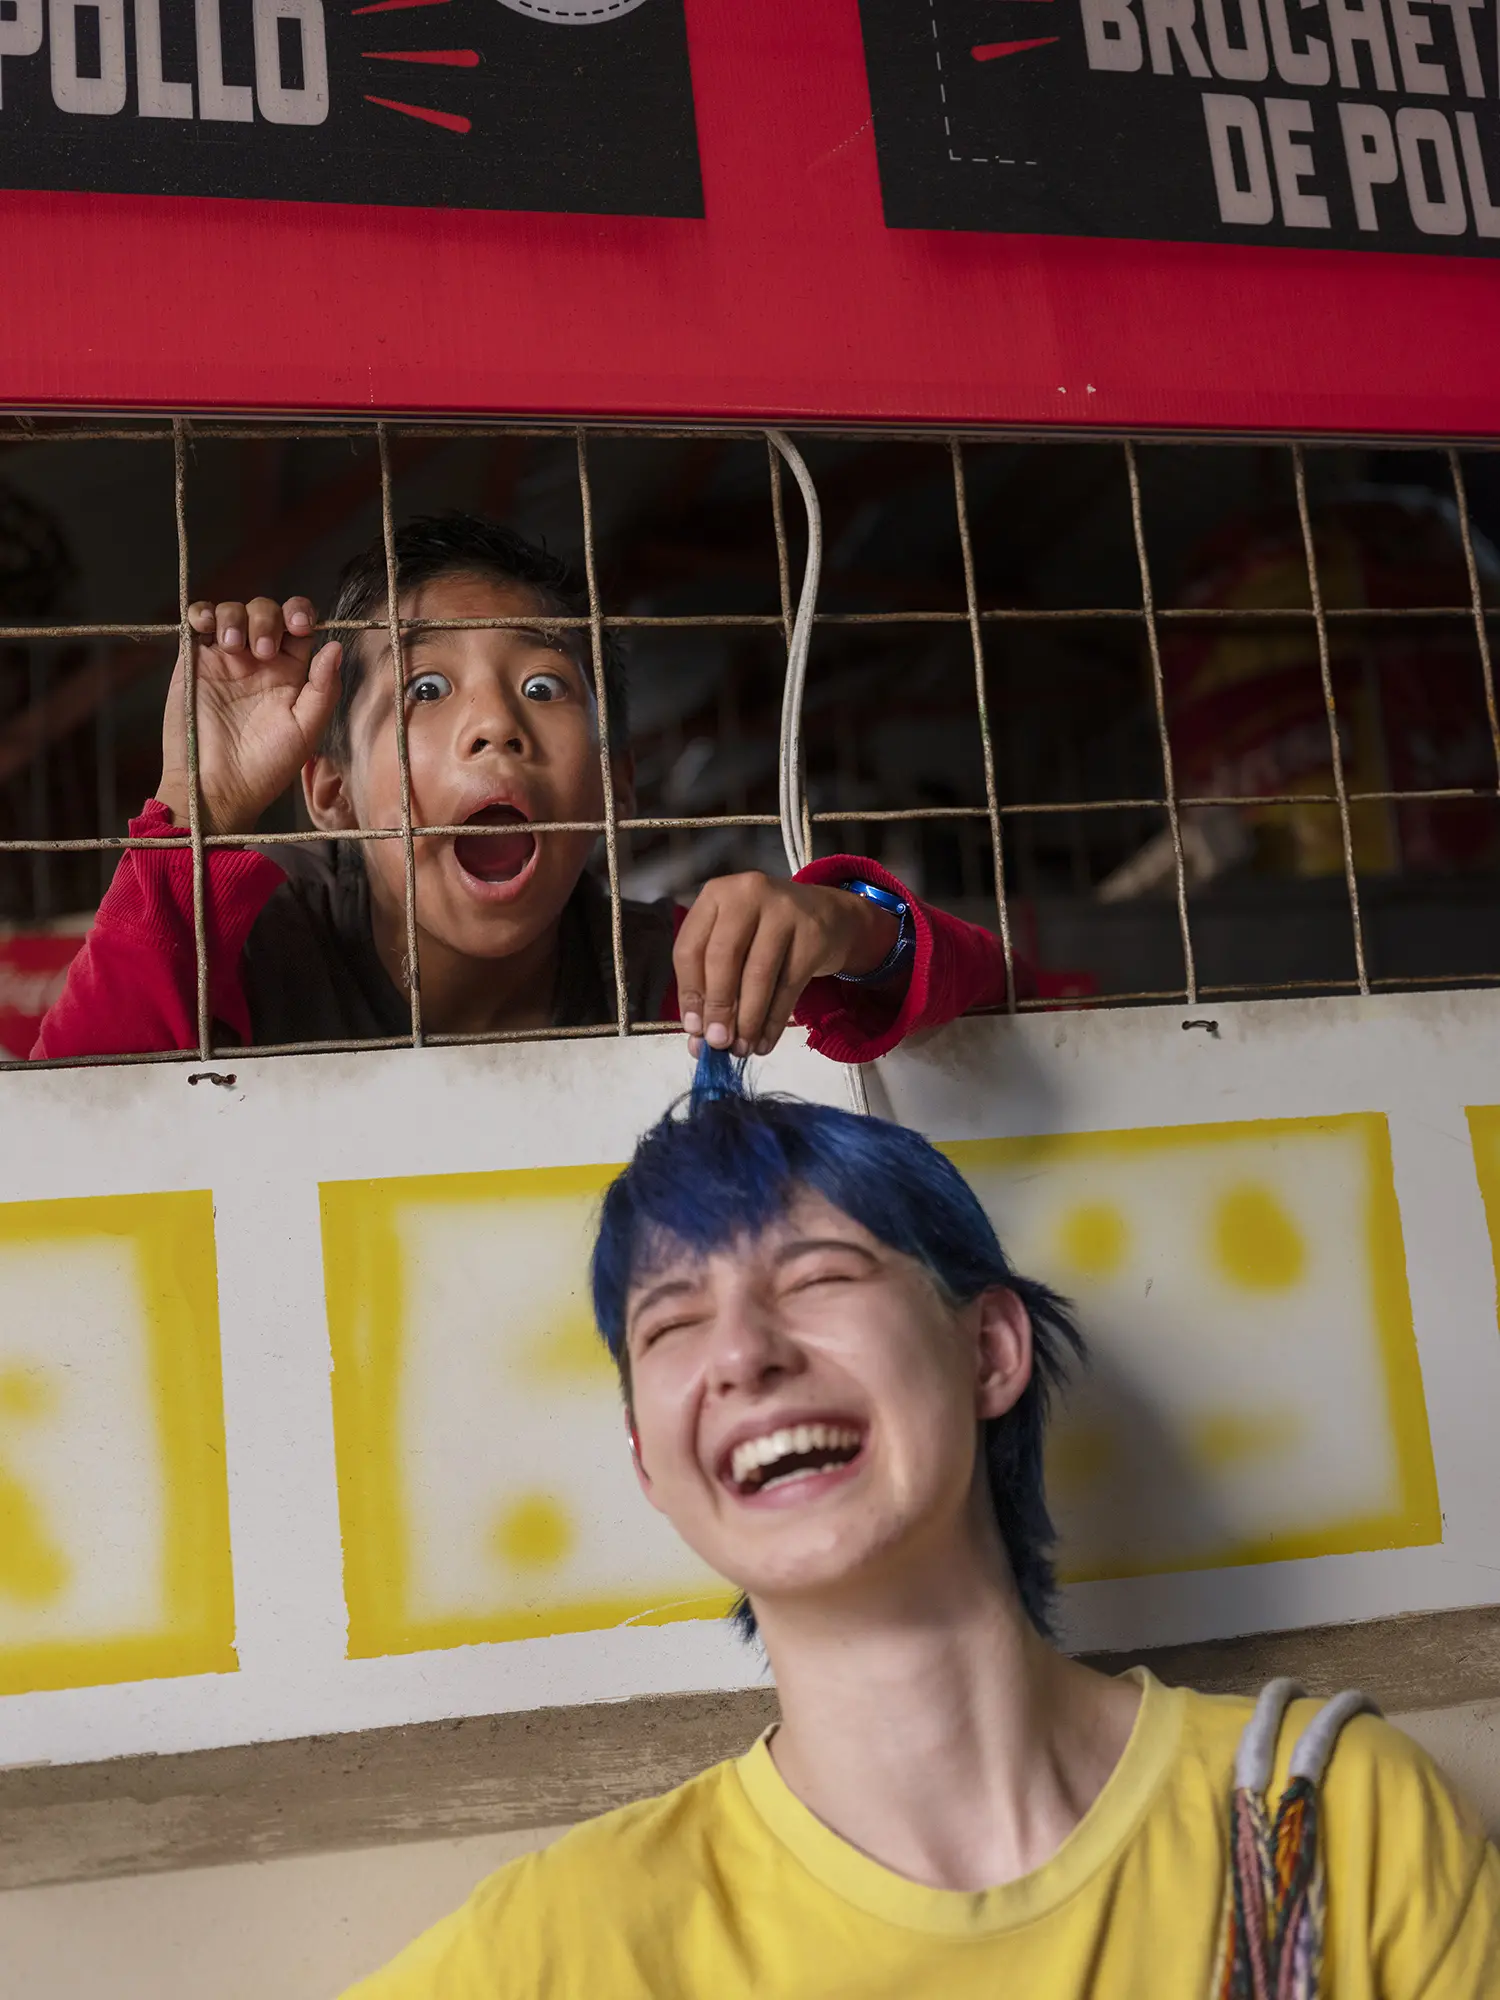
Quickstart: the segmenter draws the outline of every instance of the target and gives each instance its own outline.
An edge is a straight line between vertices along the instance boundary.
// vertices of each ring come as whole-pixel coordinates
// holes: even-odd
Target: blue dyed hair
[[[1034,1346],[1033,1377],[1012,1410],[983,1424],[981,1446],[991,1499],[1024,1609],[1039,1632],[1051,1638],[1055,1579],[1052,1555],[1055,1536],[1044,1492],[1043,1447],[1048,1405],[1084,1348],[1065,1301],[1044,1285],[1015,1274],[978,1199],[953,1164],[917,1133],[898,1124],[784,1097],[744,1095],[739,1068],[720,1052],[706,1051],[686,1107],[661,1119],[639,1142],[634,1157],[606,1192],[591,1264],[595,1318],[630,1394],[625,1329],[628,1296],[635,1281],[678,1247],[703,1257],[778,1220],[803,1190],[820,1195],[884,1244],[922,1264],[948,1303],[961,1307],[992,1286],[1006,1286],[1020,1298],[1031,1317]],[[736,1614],[742,1630],[753,1635],[754,1619],[743,1599]]]

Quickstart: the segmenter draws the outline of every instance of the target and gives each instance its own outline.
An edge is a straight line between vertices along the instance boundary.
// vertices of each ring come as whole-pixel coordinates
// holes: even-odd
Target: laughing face
[[[984,1517],[989,1503],[976,1476],[978,1423],[1013,1406],[1030,1376],[1029,1324],[1014,1294],[998,1290],[955,1310],[918,1263],[890,1249],[821,1197],[808,1193],[761,1234],[704,1258],[669,1253],[638,1275],[625,1323],[633,1410],[643,1488],[701,1559],[750,1594],[759,1611],[773,1600],[895,1580],[912,1565],[940,1560],[945,1543]]]
[[[590,832],[531,834],[530,823],[603,818],[603,790],[592,679],[560,634],[537,628],[446,630],[408,635],[405,650],[407,732],[414,823],[474,827],[473,833],[424,837],[415,842],[416,909],[426,980],[429,954],[492,960],[521,955],[551,933],[598,837]],[[402,824],[389,646],[373,631],[365,636],[365,671],[350,716],[348,765],[337,772],[322,759],[308,793],[318,823],[388,829]],[[477,576],[453,575],[436,579],[402,600],[403,618],[445,619],[541,616],[535,592]],[[377,931],[404,923],[404,864],[399,840],[365,844]]]

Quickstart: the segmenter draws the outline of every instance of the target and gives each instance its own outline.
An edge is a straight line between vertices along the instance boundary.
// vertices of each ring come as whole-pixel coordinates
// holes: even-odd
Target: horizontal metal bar
[[[0,625],[0,644],[27,641],[101,639],[177,639],[180,630],[176,621],[115,622]],[[722,614],[603,614],[602,624],[610,630],[781,630],[780,614],[726,613]],[[402,634],[468,630],[588,631],[591,621],[584,615],[401,619]],[[1145,615],[1139,607],[1018,608],[980,609],[981,622],[997,624],[1053,624],[1142,623]],[[934,625],[967,626],[968,613],[959,609],[817,613],[813,623],[826,627],[871,628]],[[1313,622],[1315,614],[1308,607],[1195,607],[1157,608],[1158,621],[1221,623]],[[1325,607],[1327,621],[1369,623],[1473,622],[1474,607],[1441,605],[1408,607]],[[324,621],[314,628],[315,635],[388,630],[386,619]],[[1484,620],[1500,619],[1500,606],[1484,608]]]
[[[403,829],[396,827],[210,834],[203,837],[205,847],[236,849],[336,842],[361,843],[402,839]],[[0,853],[20,854],[184,849],[187,845],[186,834],[0,840]],[[935,823],[988,819],[988,807],[975,805],[883,809],[854,806],[824,809],[810,815],[815,824]],[[779,826],[779,817],[771,813],[623,816],[614,823],[621,831],[674,832]],[[1128,811],[1165,811],[1167,801],[1156,796],[1113,799],[1008,803],[998,808],[1004,817],[1036,817]],[[1500,803],[1500,789],[1493,788],[1351,790],[1347,795],[1352,803]],[[1182,809],[1223,808],[1253,809],[1274,806],[1337,806],[1333,793],[1288,793],[1284,794],[1184,796],[1178,800]],[[532,833],[604,833],[605,821],[525,822],[525,830]],[[414,838],[455,838],[485,831],[468,822],[413,826]]]
[[[1072,1010],[1089,1011],[1114,1005],[1167,1004],[1187,1004],[1186,987],[1091,995],[1071,996],[1064,1000],[1036,997],[1017,999],[1017,1011],[1029,1013]],[[1000,1007],[976,1011],[996,1015],[1003,1013]]]
[[[550,1027],[541,1029],[427,1035],[426,1040],[428,1046],[477,1046],[579,1039],[620,1038],[621,1031],[617,1023],[612,1020],[606,1023],[575,1027]],[[629,1021],[623,1033],[630,1037],[657,1034],[684,1034],[680,1021]]]
[[[0,644],[34,640],[60,640],[110,638],[137,640],[152,638],[178,639],[180,627],[177,621],[150,622],[106,622],[67,624],[0,624]]]
[[[327,1055],[412,1048],[410,1035],[215,1047],[209,1059],[218,1063],[296,1055]],[[618,1026],[612,1021],[603,1024],[425,1036],[426,1046],[482,1046],[620,1038]],[[0,1059],[0,1073],[163,1064],[203,1066],[202,1053],[195,1049],[40,1059]],[[1017,1011],[1026,1013],[1097,1011],[1113,1006],[1188,1003],[1185,987],[1017,1000]],[[1216,998],[1241,1000],[1305,994],[1358,993],[1357,980],[1329,978],[1224,984],[1200,983],[1197,1005]],[[1500,971],[1371,978],[1370,986],[1389,993],[1435,989],[1500,986]],[[682,1034],[679,1022],[631,1022],[629,1036]],[[972,1009],[975,1015],[1003,1016],[1004,1008]]]
[[[201,1065],[201,1052],[196,1048],[188,1050],[152,1051],[148,1052],[82,1055],[59,1058],[0,1058],[0,1071],[66,1070],[127,1065],[184,1063]]]
[[[711,439],[729,442],[762,440],[767,426],[829,441],[928,444],[944,449],[951,438],[974,444],[1038,443],[1057,446],[1110,444],[1129,438],[1148,449],[1167,447],[1195,449],[1300,445],[1318,452],[1358,447],[1411,454],[1451,448],[1480,455],[1500,448],[1497,438],[1448,433],[1403,434],[1333,430],[1316,433],[1275,429],[1184,430],[1071,425],[1035,426],[1002,423],[905,425],[829,421],[783,411],[735,421],[635,421],[598,415],[539,418],[532,414],[394,413],[378,418],[356,412],[304,413],[279,417],[247,412],[242,418],[179,411],[191,441],[375,439],[375,423],[384,421],[391,438],[527,437],[569,440],[582,428],[589,437],[654,440]],[[102,421],[96,413],[80,414],[76,428],[69,427],[67,413],[45,405],[12,408],[13,433],[0,433],[0,443],[121,440],[170,443],[172,434],[154,410],[134,421],[127,410]]]

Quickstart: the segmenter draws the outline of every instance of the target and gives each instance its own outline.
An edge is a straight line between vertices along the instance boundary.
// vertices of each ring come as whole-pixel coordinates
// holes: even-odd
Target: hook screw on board
[[[233,1088],[238,1080],[234,1072],[225,1073],[210,1071],[203,1071],[189,1074],[187,1081],[191,1086],[206,1081],[213,1085],[224,1088]]]
[[[1181,1023],[1183,1031],[1198,1029],[1205,1030],[1212,1039],[1219,1039],[1219,1022],[1214,1019],[1188,1019]]]

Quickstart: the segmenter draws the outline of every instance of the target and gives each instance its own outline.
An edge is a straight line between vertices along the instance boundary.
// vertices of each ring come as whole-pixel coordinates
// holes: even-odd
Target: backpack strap
[[[1318,1711],[1293,1748],[1286,1786],[1272,1815],[1267,1801],[1277,1745],[1288,1707],[1305,1692],[1297,1682],[1280,1678],[1264,1688],[1238,1745],[1230,1806],[1229,1867],[1225,1937],[1213,2000],[1317,2000],[1321,1978],[1326,1900],[1319,1836],[1319,1788],[1342,1729],[1354,1715],[1380,1711],[1359,1691],[1343,1692]]]

